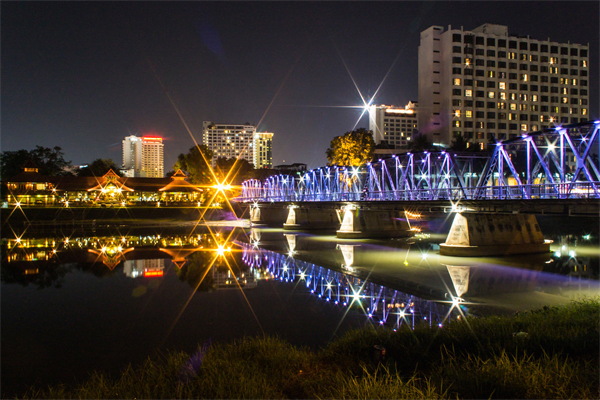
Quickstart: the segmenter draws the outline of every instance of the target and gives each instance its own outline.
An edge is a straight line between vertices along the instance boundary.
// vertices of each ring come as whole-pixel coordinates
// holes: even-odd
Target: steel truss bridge
[[[251,179],[243,182],[241,196],[236,200],[244,202],[337,201],[411,201],[434,200],[499,200],[600,198],[600,140],[599,136],[600,120],[550,128],[511,139],[497,142],[492,152],[469,152],[437,151],[401,154],[357,167],[326,166],[295,175],[276,175],[264,180]]]

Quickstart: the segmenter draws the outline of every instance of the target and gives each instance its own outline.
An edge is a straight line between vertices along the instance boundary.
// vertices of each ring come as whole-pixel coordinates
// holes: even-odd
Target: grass
[[[374,399],[405,398],[409,399],[474,398],[530,399],[599,398],[600,314],[600,300],[590,300],[553,308],[546,308],[509,317],[469,318],[451,323],[442,329],[422,327],[395,332],[382,328],[351,331],[317,352],[293,346],[280,339],[267,337],[246,338],[227,344],[200,346],[195,354],[176,352],[149,359],[141,365],[127,367],[116,380],[95,372],[87,382],[75,387],[57,386],[44,389],[31,388],[22,398],[200,398],[223,399],[235,398],[270,399],[300,398],[305,399]]]

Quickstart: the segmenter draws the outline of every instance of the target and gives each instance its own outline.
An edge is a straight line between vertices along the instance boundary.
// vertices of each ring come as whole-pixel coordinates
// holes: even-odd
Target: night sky
[[[195,143],[187,128],[199,143],[204,119],[220,123],[257,123],[259,130],[274,132],[273,164],[304,162],[312,168],[326,164],[325,151],[333,137],[354,129],[361,110],[348,107],[363,104],[353,80],[365,98],[375,95],[374,103],[404,106],[409,100],[417,100],[417,55],[420,32],[432,25],[474,28],[484,23],[508,25],[510,35],[530,36],[535,39],[590,44],[590,117],[599,118],[599,1],[477,2],[166,2],[1,2],[1,150],[33,149],[37,145],[64,148],[65,158],[75,164],[86,164],[98,158],[110,158],[121,165],[121,140],[128,135],[159,134],[165,138],[165,171],[171,170],[178,154],[186,152]],[[357,127],[368,127],[367,117],[362,119]]]

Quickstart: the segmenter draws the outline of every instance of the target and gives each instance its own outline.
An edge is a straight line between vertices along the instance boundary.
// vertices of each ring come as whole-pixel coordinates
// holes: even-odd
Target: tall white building
[[[559,124],[582,122],[589,118],[589,45],[560,43],[517,36],[509,36],[507,25],[484,24],[470,31],[432,26],[421,33],[418,57],[419,79],[419,130],[427,135],[431,141],[450,144],[454,135],[459,134],[482,147],[493,139],[505,139]]]
[[[272,142],[274,134],[269,132],[256,132],[254,137],[253,150],[253,163],[255,168],[272,168]]]
[[[203,128],[202,143],[213,151],[213,165],[218,157],[243,159],[253,164],[255,168],[263,168],[272,166],[272,143],[273,133],[265,132],[256,132],[256,127],[252,125],[246,124],[239,125],[233,124],[218,124],[211,121],[203,121]]]
[[[162,142],[162,138],[157,136],[147,136],[139,137],[132,135],[124,138],[122,142],[123,160],[122,171],[126,176],[133,177],[164,177],[164,146]]]
[[[369,108],[369,128],[373,133],[375,144],[378,145],[385,141],[390,149],[398,149],[406,147],[409,143],[413,135],[417,130],[417,104],[414,102],[410,102],[403,108],[393,106],[383,105],[371,105]]]

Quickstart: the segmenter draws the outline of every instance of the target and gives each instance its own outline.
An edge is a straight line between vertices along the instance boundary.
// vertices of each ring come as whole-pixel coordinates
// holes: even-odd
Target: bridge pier
[[[544,253],[549,251],[550,242],[545,241],[535,215],[513,214],[457,213],[454,219],[445,243],[440,244],[440,254],[452,256],[497,256],[517,254]]]
[[[342,225],[336,233],[337,238],[382,238],[407,237],[412,235],[409,224],[400,211],[394,210],[372,209],[362,209],[354,205],[347,205],[340,210]]]
[[[287,209],[280,206],[276,206],[268,207],[268,211],[263,209],[260,204],[252,204],[249,211],[250,217],[250,223],[255,226],[260,225],[279,225],[286,220],[287,213]]]
[[[283,229],[288,230],[313,230],[336,229],[339,227],[340,223],[338,216],[334,208],[326,208],[304,207],[293,204],[288,207],[289,210],[286,221],[283,225]]]

